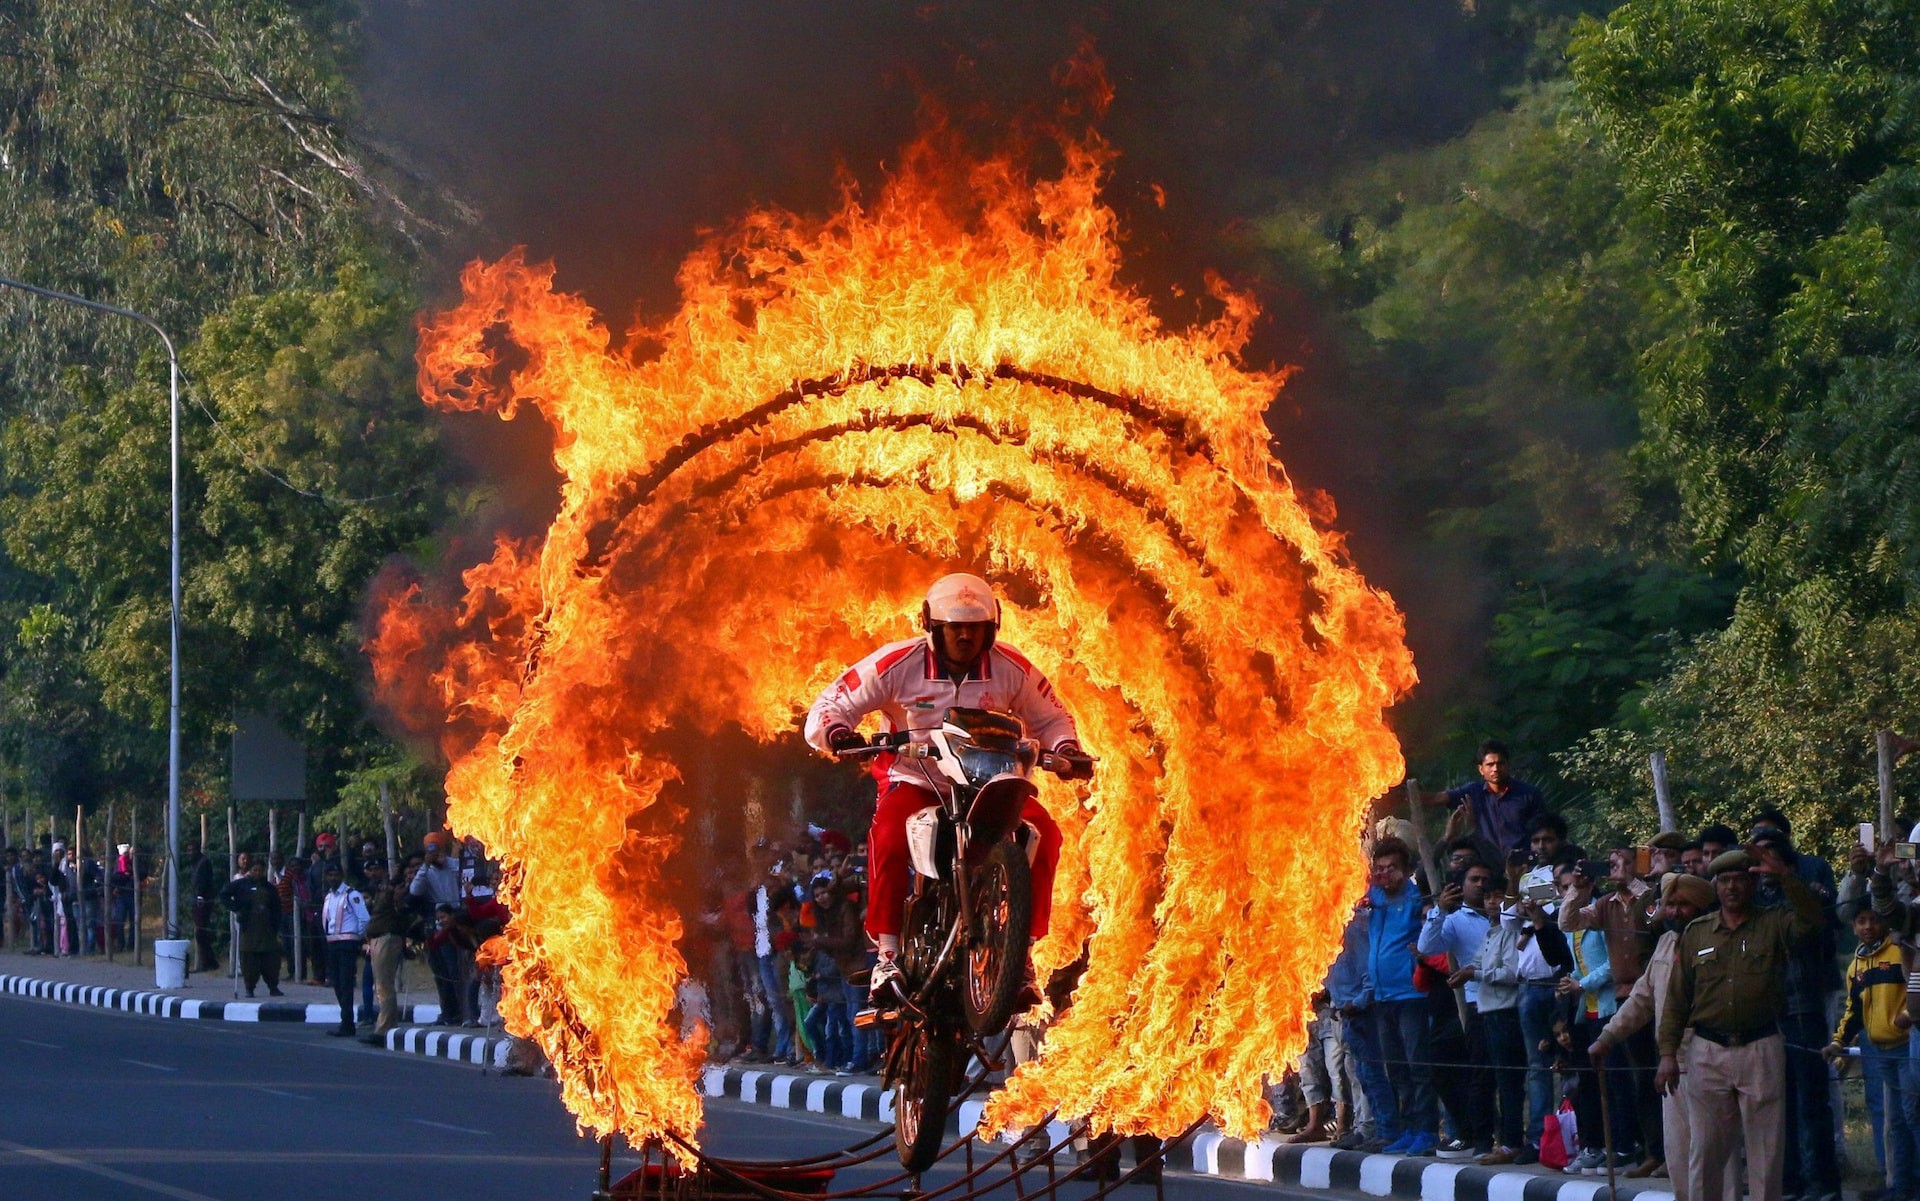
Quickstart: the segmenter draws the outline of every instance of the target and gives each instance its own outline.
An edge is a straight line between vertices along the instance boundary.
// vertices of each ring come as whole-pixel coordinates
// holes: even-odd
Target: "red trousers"
[[[924,787],[890,780],[883,783],[869,836],[869,903],[865,929],[872,936],[901,934],[907,895],[910,862],[905,825],[911,814],[939,802],[935,794]],[[1031,936],[1036,941],[1046,933],[1049,925],[1053,884],[1063,837],[1057,825],[1037,800],[1029,800],[1022,809],[1022,819],[1037,828],[1040,838],[1031,864]]]

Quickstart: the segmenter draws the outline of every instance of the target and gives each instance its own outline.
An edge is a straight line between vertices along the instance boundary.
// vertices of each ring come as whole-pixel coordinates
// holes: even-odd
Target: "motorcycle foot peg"
[[[898,1020],[899,1016],[899,1010],[885,1011],[875,1008],[869,1008],[858,1011],[852,1018],[852,1025],[862,1029]]]

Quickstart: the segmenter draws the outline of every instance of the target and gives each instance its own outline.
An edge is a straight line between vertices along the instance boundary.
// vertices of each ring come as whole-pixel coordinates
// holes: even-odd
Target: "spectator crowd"
[[[1885,1179],[1865,1201],[1909,1201],[1920,1193],[1920,1041],[1909,1034],[1920,1007],[1920,881],[1912,844],[1879,838],[1855,847],[1841,872],[1796,845],[1788,818],[1773,808],[1756,811],[1741,831],[1722,824],[1591,853],[1568,842],[1568,825],[1527,782],[1508,777],[1506,747],[1492,740],[1482,746],[1477,781],[1418,800],[1452,810],[1444,836],[1423,855],[1411,821],[1387,818],[1370,835],[1370,886],[1345,928],[1342,948],[1314,1002],[1315,1025],[1299,1069],[1276,1087],[1276,1126],[1289,1142],[1488,1164],[1539,1164],[1577,1174],[1667,1178],[1678,1201],[1838,1201],[1844,1164],[1837,1075],[1857,1068],[1863,1078],[1876,1162]]]
[[[134,943],[134,865],[129,844],[118,844],[115,854],[103,860],[50,837],[37,847],[7,847],[0,855],[0,878],[12,924],[8,932],[8,942],[24,946],[26,954],[56,956],[100,954],[110,940],[115,953],[131,950]]]
[[[348,1037],[369,1026],[368,1041],[379,1041],[400,1021],[399,974],[406,959],[427,963],[438,995],[440,1024],[477,1027],[497,1020],[498,968],[476,964],[477,949],[505,927],[509,914],[495,895],[496,870],[474,840],[457,841],[444,832],[430,833],[394,876],[372,838],[359,839],[344,854],[334,833],[321,832],[311,855],[239,852],[231,858],[208,854],[196,839],[185,844],[180,877],[193,926],[194,971],[220,972],[222,949],[236,957],[246,996],[282,997],[281,981],[304,976],[309,984],[332,987],[342,1007],[343,1021],[332,1033]],[[134,892],[151,881],[135,879],[133,847],[122,843],[108,862],[70,852],[63,842],[48,840],[38,847],[8,847],[0,857],[14,927],[8,934],[31,955],[93,955],[109,937],[116,952],[131,950],[136,939]],[[107,885],[105,922],[101,919],[103,878]]]
[[[1510,777],[1506,746],[1484,743],[1475,781],[1415,799],[1450,813],[1437,847],[1426,844],[1413,820],[1386,818],[1367,837],[1368,889],[1345,925],[1340,950],[1313,1002],[1315,1018],[1299,1068],[1274,1085],[1276,1128],[1289,1143],[1667,1180],[1678,1201],[1838,1201],[1844,1164],[1837,1077],[1859,1072],[1882,1183],[1862,1201],[1920,1201],[1920,944],[1920,863],[1913,845],[1866,831],[1840,871],[1798,845],[1783,813],[1761,808],[1739,829],[1717,824],[1589,853],[1530,783]],[[497,994],[497,970],[476,964],[476,951],[507,923],[480,846],[435,832],[393,872],[370,838],[348,847],[321,833],[310,856],[236,856],[237,872],[189,842],[181,877],[192,908],[199,971],[217,971],[226,928],[249,997],[301,972],[340,998],[343,1037],[367,1025],[375,1042],[399,1022],[397,976],[404,959],[425,959],[436,982],[443,1024],[482,1025]],[[732,876],[711,879],[686,930],[682,1019],[709,1028],[714,1057],[846,1075],[870,1072],[881,1057],[881,1031],[852,1025],[874,957],[865,932],[866,864],[845,834],[806,825],[787,841],[761,841]],[[29,954],[61,955],[132,946],[134,874],[129,846],[103,862],[53,842],[5,851],[4,881]]]
[[[749,856],[744,878],[715,881],[705,895],[699,920],[689,934],[687,956],[699,998],[682,1004],[709,1022],[716,1059],[800,1067],[844,1076],[871,1071],[881,1052],[877,1031],[855,1029],[850,1018],[865,1002],[861,981],[876,961],[865,933],[866,894],[865,857],[853,854],[850,838],[840,832],[806,825],[788,842],[762,840]]]

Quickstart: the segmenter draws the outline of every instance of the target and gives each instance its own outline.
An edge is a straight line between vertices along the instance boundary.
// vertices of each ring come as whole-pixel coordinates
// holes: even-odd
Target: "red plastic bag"
[[[1544,1118],[1539,1150],[1539,1161],[1542,1166],[1557,1169],[1564,1169],[1570,1161],[1562,1129],[1561,1114],[1571,1115],[1571,1105],[1563,1102],[1561,1110],[1547,1113]]]

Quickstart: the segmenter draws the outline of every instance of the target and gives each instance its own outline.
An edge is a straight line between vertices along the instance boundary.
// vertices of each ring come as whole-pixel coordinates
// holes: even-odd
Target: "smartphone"
[[[1894,847],[1895,858],[1909,860],[1920,857],[1920,843],[1908,842],[1895,842]]]
[[[1588,881],[1598,883],[1609,878],[1611,869],[1610,862],[1603,860],[1582,860],[1577,864],[1577,869]]]
[[[1634,848],[1634,872],[1637,877],[1646,877],[1652,872],[1652,848],[1648,846],[1639,846]]]
[[[1524,891],[1526,897],[1537,903],[1548,903],[1559,900],[1559,894],[1553,884],[1546,882],[1536,882],[1525,886]]]
[[[1875,825],[1871,822],[1864,822],[1859,824],[1859,844],[1870,851],[1876,848]]]

